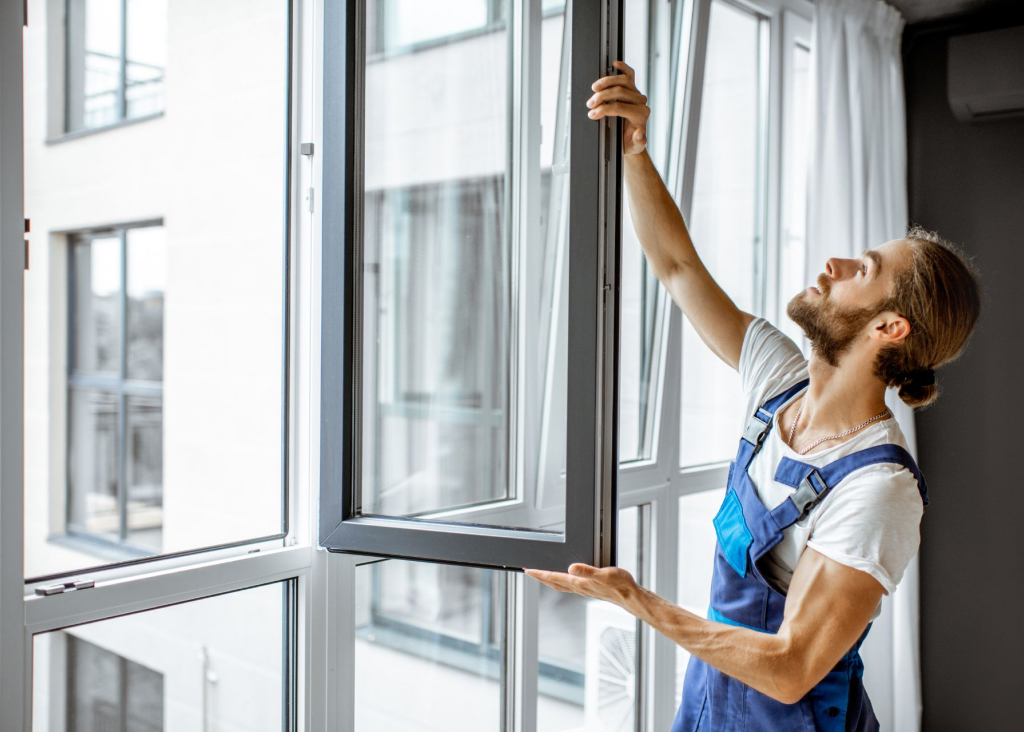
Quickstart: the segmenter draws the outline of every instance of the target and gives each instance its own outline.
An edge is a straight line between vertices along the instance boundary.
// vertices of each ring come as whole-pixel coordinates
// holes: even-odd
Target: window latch
[[[57,594],[61,594],[67,591],[75,591],[89,589],[95,587],[95,581],[91,579],[85,579],[81,580],[73,581],[50,585],[37,587],[34,593],[39,596],[48,596]]]

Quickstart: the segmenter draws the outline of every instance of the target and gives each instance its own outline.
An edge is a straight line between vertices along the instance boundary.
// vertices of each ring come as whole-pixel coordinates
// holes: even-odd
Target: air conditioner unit
[[[625,732],[633,730],[636,711],[636,679],[637,631],[636,619],[620,607],[604,601],[594,600],[588,602],[586,613],[586,645],[584,707],[584,719],[586,732]]]
[[[962,121],[976,121],[1024,116],[1024,25],[1000,30],[949,37],[948,45],[948,99],[954,115]]]

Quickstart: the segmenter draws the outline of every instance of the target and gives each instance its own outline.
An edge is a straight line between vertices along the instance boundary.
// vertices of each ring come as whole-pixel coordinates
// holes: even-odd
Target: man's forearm
[[[786,637],[719,623],[702,618],[641,587],[627,601],[624,607],[635,616],[666,636],[698,658],[766,695],[782,702],[792,703],[802,697],[805,684]]]
[[[697,256],[681,214],[650,158],[646,150],[636,154],[623,156],[624,164],[624,174],[633,225],[653,271],[659,279],[691,261]]]

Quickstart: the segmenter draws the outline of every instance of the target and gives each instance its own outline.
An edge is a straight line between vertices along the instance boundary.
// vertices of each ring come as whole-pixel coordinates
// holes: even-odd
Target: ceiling
[[[889,4],[895,6],[903,15],[907,25],[924,21],[939,19],[976,11],[986,7],[1002,4],[1001,0],[886,0]]]

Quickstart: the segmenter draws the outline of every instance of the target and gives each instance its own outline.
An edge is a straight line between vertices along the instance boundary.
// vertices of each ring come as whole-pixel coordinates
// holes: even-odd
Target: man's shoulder
[[[908,503],[916,506],[922,503],[920,489],[915,472],[894,454],[892,459],[875,462],[859,467],[848,474],[832,492],[838,494],[845,494],[845,498],[862,505],[880,502],[890,505],[902,503]],[[855,455],[862,451],[886,445],[893,445],[907,451],[907,444],[900,428],[896,425],[885,430],[879,430],[873,438],[834,458],[833,461],[845,458],[855,459]]]
[[[796,344],[780,330],[764,318],[757,317],[750,324],[744,340],[739,366],[739,372],[743,388],[750,401],[756,401],[758,405],[807,377],[808,362]]]

